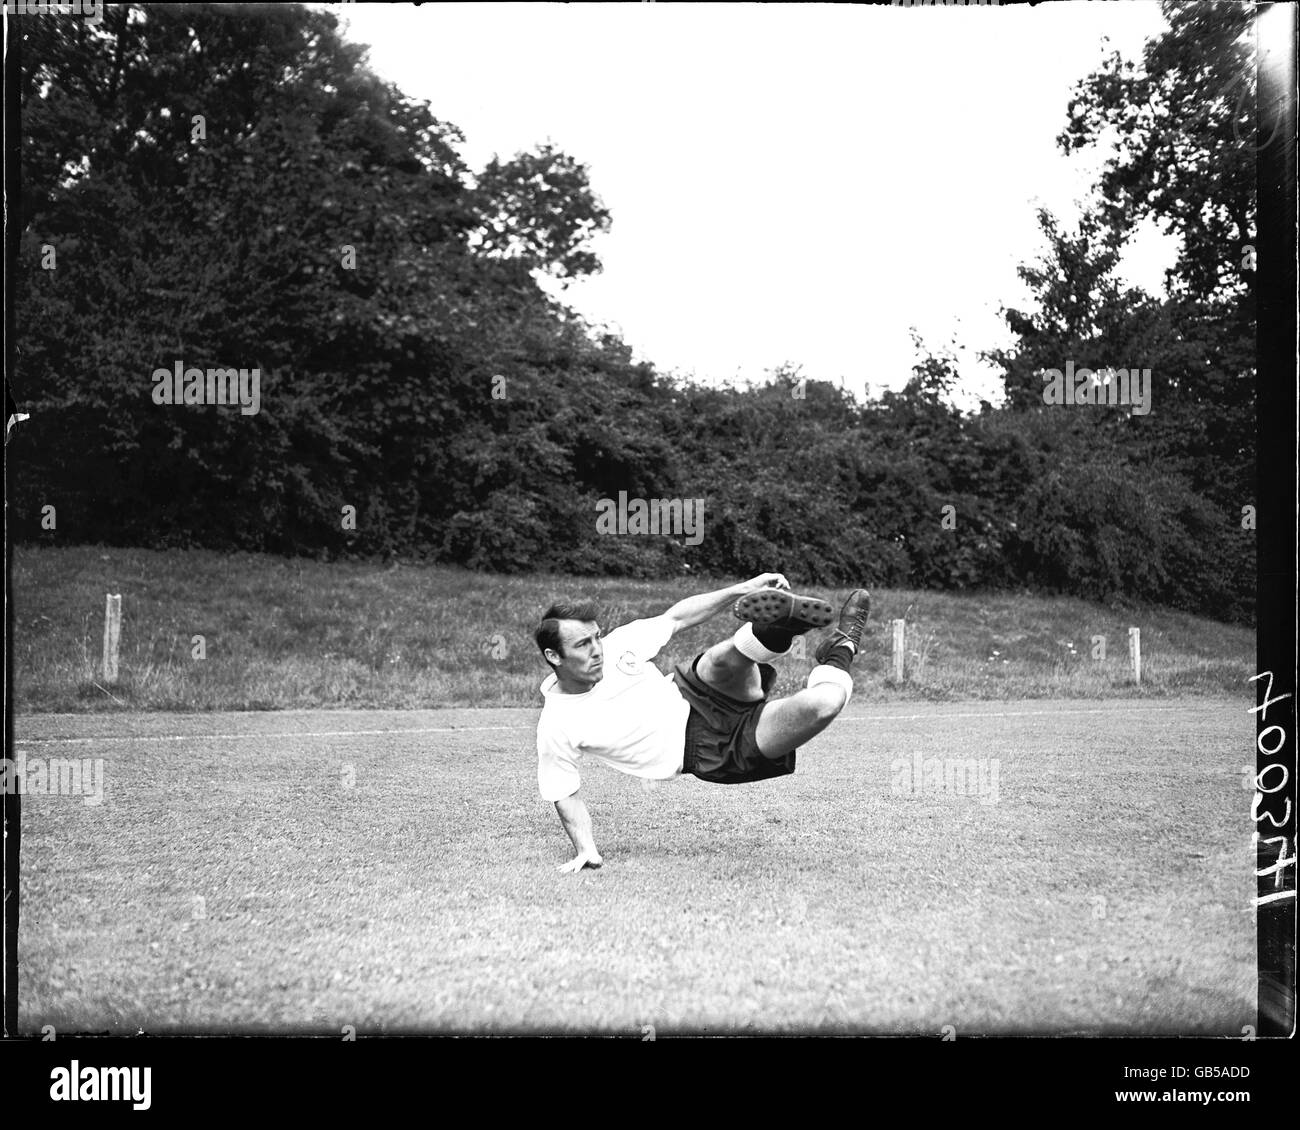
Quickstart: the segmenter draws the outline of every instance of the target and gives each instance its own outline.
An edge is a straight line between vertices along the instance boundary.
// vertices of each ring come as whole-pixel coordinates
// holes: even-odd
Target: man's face
[[[558,655],[552,650],[548,654],[555,668],[557,679],[566,688],[575,686],[592,687],[603,678],[603,648],[597,623],[572,620],[563,620],[559,625],[562,654]]]

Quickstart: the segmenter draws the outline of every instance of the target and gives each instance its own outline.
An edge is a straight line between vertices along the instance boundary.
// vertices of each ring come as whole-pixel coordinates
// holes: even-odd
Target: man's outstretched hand
[[[582,851],[571,860],[557,868],[561,873],[578,873],[585,867],[599,868],[602,864],[603,860],[599,853],[594,851]]]
[[[673,633],[693,627],[728,609],[736,599],[751,592],[766,588],[778,588],[789,591],[790,586],[783,573],[769,572],[721,590],[687,597],[673,605],[663,614],[673,625]]]
[[[744,583],[740,586],[745,593],[756,591],[760,589],[773,587],[785,590],[790,590],[790,584],[784,575],[780,573],[764,573]]]

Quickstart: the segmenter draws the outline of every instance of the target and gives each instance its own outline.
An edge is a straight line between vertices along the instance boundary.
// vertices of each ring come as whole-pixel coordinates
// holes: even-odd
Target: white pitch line
[[[15,738],[15,744],[82,744],[155,741],[173,742],[196,741],[226,741],[275,738],[320,738],[358,736],[379,736],[526,730],[534,729],[533,725],[510,725],[506,726],[469,726],[297,732],[288,731],[215,734],[159,735],[122,735],[90,737]],[[1112,709],[976,712],[930,714],[842,716],[839,721],[871,721],[875,722],[1024,717],[1052,717],[1066,715],[1107,715],[1139,710],[1148,713],[1183,712],[1186,707],[1155,707],[1136,704]]]
[[[1186,711],[1184,707],[1155,707],[1136,705],[1132,707],[1125,706],[1112,709],[1101,709],[1034,711],[975,712],[967,713],[860,716],[843,716],[839,721],[906,721],[947,719],[996,718],[1043,716],[1117,714],[1137,710],[1147,713],[1180,712]]]
[[[307,732],[254,732],[227,734],[150,735],[108,736],[97,737],[15,738],[15,744],[90,744],[103,742],[176,741],[220,741],[277,738],[315,738],[349,736],[378,736],[398,734],[426,734],[531,729],[525,726],[483,726],[479,727],[447,727]]]

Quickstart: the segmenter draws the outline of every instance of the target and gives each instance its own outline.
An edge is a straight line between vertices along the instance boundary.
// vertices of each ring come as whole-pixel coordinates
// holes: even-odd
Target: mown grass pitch
[[[19,1016],[23,1031],[182,1031],[535,1032],[875,1032],[1196,1033],[1238,1035],[1256,1014],[1250,802],[1240,767],[1253,763],[1253,723],[1246,695],[1237,700],[851,705],[845,716],[802,752],[793,778],[720,788],[687,777],[647,791],[635,779],[592,768],[583,782],[606,866],[571,877],[554,870],[571,852],[552,809],[536,796],[532,710],[20,717],[15,729],[26,757],[104,758],[104,803],[41,794],[23,797]],[[890,763],[914,755],[999,761],[998,801],[938,793],[896,794]]]

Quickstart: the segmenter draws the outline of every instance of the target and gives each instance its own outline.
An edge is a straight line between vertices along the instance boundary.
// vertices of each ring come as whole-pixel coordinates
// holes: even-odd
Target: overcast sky
[[[843,380],[855,390],[902,386],[915,359],[909,325],[939,346],[956,337],[963,362],[963,403],[998,398],[1000,386],[974,353],[1010,340],[997,306],[1026,299],[1015,266],[1042,250],[1033,212],[1038,202],[1069,218],[1087,194],[1102,157],[1065,158],[1055,146],[1073,85],[1114,48],[1136,61],[1143,43],[1165,26],[1156,0],[1082,1],[1037,6],[916,8],[833,5],[591,4],[324,4],[342,16],[346,38],[370,45],[370,66],[466,133],[462,154],[472,169],[548,140],[589,166],[592,186],[612,213],[612,231],[595,244],[604,272],[566,289],[566,300],[590,318],[617,326],[639,357],[698,379],[757,378],[784,361],[799,364],[808,378]],[[1157,291],[1176,248],[1155,230],[1138,233],[1125,271],[1131,281]]]

